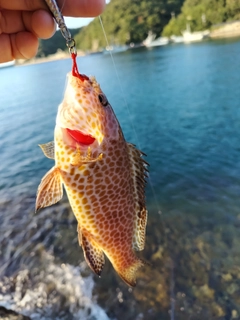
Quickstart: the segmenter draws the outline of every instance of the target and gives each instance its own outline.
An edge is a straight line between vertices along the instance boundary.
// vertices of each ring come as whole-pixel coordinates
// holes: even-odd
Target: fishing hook
[[[45,1],[55,20],[60,30],[62,35],[66,41],[66,44],[71,54],[77,54],[76,45],[75,41],[72,37],[70,32],[65,23],[64,18],[60,10],[56,1],[57,0],[45,0]]]

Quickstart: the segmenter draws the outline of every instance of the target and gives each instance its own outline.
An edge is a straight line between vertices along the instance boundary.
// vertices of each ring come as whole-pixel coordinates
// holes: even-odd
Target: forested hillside
[[[173,12],[177,15],[179,14],[184,0],[111,0],[101,17],[102,17],[103,24],[110,44],[120,45],[118,44],[141,43],[146,36],[149,30],[153,30],[159,37],[164,27],[169,21]],[[98,18],[96,18],[76,36],[77,43],[80,49],[87,50],[97,50],[106,47],[106,41]]]
[[[229,21],[240,19],[240,0],[143,0],[111,0],[101,17],[103,22],[104,28],[110,45],[118,45],[134,43],[141,43],[146,37],[150,30],[158,36],[162,35],[169,36],[173,34],[178,35],[186,28],[186,23],[189,23],[192,31],[195,31],[207,29],[214,25]],[[75,29],[71,30],[72,36],[74,36],[79,49],[84,50],[97,51],[106,47],[107,43],[100,23],[99,18],[95,18],[89,25],[80,29]],[[45,56],[54,53],[59,49],[66,50],[65,42],[59,31],[50,40],[41,40],[38,56]]]
[[[214,25],[221,23],[240,19],[240,0],[185,0],[181,12],[178,16],[173,17],[165,28],[162,35],[169,36],[173,34],[178,35],[186,28],[186,23],[189,23],[192,31],[196,31],[210,28],[213,24]]]

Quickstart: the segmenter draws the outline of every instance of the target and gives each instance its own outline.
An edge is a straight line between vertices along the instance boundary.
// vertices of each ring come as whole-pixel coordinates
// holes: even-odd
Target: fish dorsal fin
[[[147,211],[145,205],[145,193],[144,189],[146,184],[147,170],[148,163],[144,161],[142,157],[144,154],[140,151],[132,144],[128,143],[128,153],[129,155],[132,174],[133,184],[133,190],[135,201],[135,225],[132,246],[134,250],[140,251],[144,249],[145,241],[145,234],[147,219]]]
[[[49,142],[45,144],[39,144],[39,146],[43,152],[46,157],[51,159],[55,159],[55,152],[54,141],[50,141],[52,142]]]
[[[79,230],[80,227],[78,225],[78,232],[79,238],[81,235],[81,239],[79,239],[79,242],[83,248],[85,260],[86,260],[90,268],[99,276],[100,276],[104,266],[105,261],[103,252],[102,250],[95,242],[86,232]]]
[[[63,191],[61,175],[59,170],[57,167],[53,167],[52,169],[48,171],[46,175],[42,178],[41,182],[38,188],[37,194],[36,205],[36,211],[41,208],[43,208],[52,205],[56,203],[61,199],[63,195]]]

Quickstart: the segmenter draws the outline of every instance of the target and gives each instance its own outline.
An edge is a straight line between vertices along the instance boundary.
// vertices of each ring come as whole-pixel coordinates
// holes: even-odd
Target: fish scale
[[[147,173],[147,164],[142,157],[143,153],[130,143],[126,142],[120,126],[111,106],[94,77],[89,78],[78,74],[75,69],[68,77],[68,83],[63,101],[59,106],[54,134],[54,141],[40,146],[47,157],[55,160],[55,165],[43,178],[38,189],[36,204],[36,210],[54,204],[62,198],[62,185],[65,189],[71,206],[78,223],[78,235],[79,243],[83,248],[85,259],[92,270],[99,276],[102,271],[106,255],[121,278],[130,286],[136,286],[136,271],[146,263],[137,257],[135,251],[139,251],[144,249],[147,214],[144,191]]]

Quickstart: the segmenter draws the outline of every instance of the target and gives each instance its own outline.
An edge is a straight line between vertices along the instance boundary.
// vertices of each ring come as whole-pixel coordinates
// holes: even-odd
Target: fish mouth
[[[76,147],[76,143],[79,145],[85,146],[89,146],[93,144],[95,141],[96,140],[92,135],[86,134],[78,130],[73,130],[68,128],[64,128],[66,129],[63,129],[65,138],[69,141],[65,141],[73,147]]]

